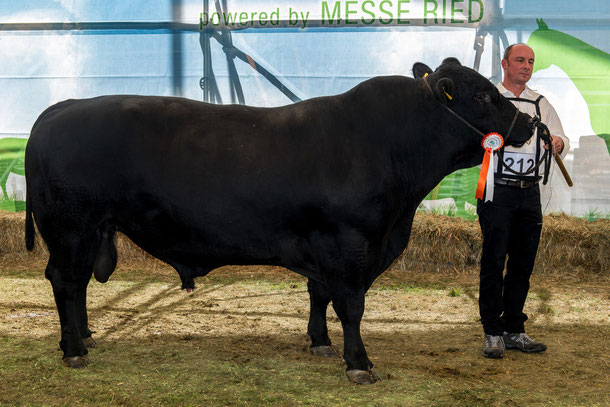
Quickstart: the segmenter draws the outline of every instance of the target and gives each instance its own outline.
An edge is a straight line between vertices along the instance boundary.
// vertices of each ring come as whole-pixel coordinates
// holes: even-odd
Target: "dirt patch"
[[[602,405],[608,400],[607,385],[610,375],[607,363],[610,303],[608,287],[595,281],[551,280],[535,275],[526,307],[530,320],[527,326],[531,335],[547,343],[549,350],[540,356],[511,351],[500,362],[481,357],[482,331],[478,319],[476,274],[411,274],[391,272],[385,275],[369,291],[362,331],[370,357],[392,391],[439,391],[434,399],[423,400],[425,405],[541,405],[554,400],[556,405],[580,405],[590,398],[592,405]],[[88,293],[91,326],[101,347],[90,352],[94,362],[106,365],[119,348],[137,346],[130,363],[157,366],[169,363],[183,353],[207,351],[221,361],[245,369],[266,367],[275,375],[282,375],[280,366],[291,366],[297,363],[314,363],[307,353],[306,329],[309,305],[305,279],[286,271],[267,270],[257,273],[251,268],[225,268],[197,281],[197,289],[191,294],[181,291],[178,276],[139,272],[134,273],[120,272],[107,284],[91,283]],[[35,274],[0,276],[0,337],[52,344],[52,349],[40,357],[51,358],[50,365],[59,365],[60,352],[56,350],[59,328],[51,287],[39,271]],[[328,315],[331,340],[342,349],[342,334],[339,321],[330,307]],[[316,365],[309,367],[321,375],[343,375],[339,360],[328,364],[327,369]],[[509,396],[492,396],[494,386],[506,386],[510,386]],[[446,386],[445,391],[435,390],[435,382]],[[277,366],[269,362],[279,358]]]
[[[234,333],[237,325],[240,334],[264,332],[275,333],[285,331],[303,332],[307,323],[309,302],[305,279],[297,275],[268,272],[261,275],[226,268],[217,273],[216,280],[198,279],[197,289],[192,293],[181,290],[176,276],[172,283],[170,275],[165,281],[144,281],[116,280],[103,285],[92,280],[88,292],[88,306],[91,324],[100,336],[115,339],[127,336],[132,337],[166,334],[184,335],[202,332],[223,335]],[[423,275],[420,282],[402,279],[401,284],[393,284],[400,275],[393,275],[376,283],[367,295],[363,331],[393,333],[433,329],[444,326],[478,326],[476,279],[470,275],[451,276]],[[595,284],[561,285],[562,281],[551,281],[550,286],[541,278],[535,277],[525,310],[530,316],[530,325],[550,324],[555,325],[593,324],[602,327],[608,323],[610,292]],[[0,334],[9,332],[8,325],[19,334],[34,337],[47,337],[57,326],[54,301],[50,283],[43,278],[0,277]],[[328,316],[331,330],[341,333],[339,320],[330,306]],[[452,279],[451,286],[460,287],[460,294],[452,297],[450,287],[441,287]]]

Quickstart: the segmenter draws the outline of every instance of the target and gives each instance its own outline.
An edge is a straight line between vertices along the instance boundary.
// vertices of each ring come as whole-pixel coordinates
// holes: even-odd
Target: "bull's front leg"
[[[310,314],[307,332],[312,342],[310,346],[310,353],[316,356],[331,357],[339,357],[339,355],[332,345],[328,333],[326,316],[328,304],[330,303],[330,294],[324,285],[309,278],[307,285],[310,298]]]
[[[358,384],[371,384],[381,380],[373,368],[373,364],[368,357],[361,337],[360,328],[361,320],[364,312],[365,294],[364,288],[353,289],[344,284],[330,289],[333,306],[342,324],[344,336],[344,359],[347,365],[346,372],[349,380]]]
[[[63,364],[68,367],[79,368],[85,367],[89,364],[88,352],[81,335],[79,328],[79,319],[82,325],[82,313],[77,306],[78,300],[83,302],[83,295],[80,290],[86,287],[87,281],[78,281],[74,280],[71,274],[55,267],[49,263],[45,275],[51,282],[61,326],[61,339],[59,344],[64,354],[63,359]]]

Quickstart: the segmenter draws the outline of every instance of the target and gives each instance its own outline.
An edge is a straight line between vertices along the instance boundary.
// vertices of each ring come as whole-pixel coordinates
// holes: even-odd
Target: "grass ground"
[[[369,292],[362,331],[369,355],[384,380],[372,386],[359,386],[348,383],[339,359],[320,359],[307,354],[308,295],[303,277],[278,269],[225,268],[197,281],[197,289],[191,294],[180,291],[178,276],[169,273],[119,270],[106,285],[92,282],[89,289],[90,322],[99,346],[90,352],[92,363],[87,369],[73,370],[62,367],[58,348],[59,328],[50,284],[42,278],[42,270],[20,271],[0,270],[0,406],[143,406],[159,405],[176,406],[280,406],[297,405],[326,406],[610,406],[608,354],[610,297],[607,281],[534,276],[525,312],[530,315],[529,334],[547,343],[549,351],[533,356],[510,350],[502,360],[491,360],[481,357],[482,333],[477,313],[477,273],[450,274],[391,271],[383,275]],[[341,328],[333,310],[329,310],[329,330],[335,346],[342,347]]]

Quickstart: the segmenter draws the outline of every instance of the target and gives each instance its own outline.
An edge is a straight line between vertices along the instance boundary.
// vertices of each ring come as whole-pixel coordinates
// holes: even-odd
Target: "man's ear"
[[[421,78],[425,76],[427,74],[431,74],[433,71],[425,64],[420,62],[416,62],[413,66],[412,70],[413,72],[414,78]]]
[[[436,92],[438,100],[442,102],[447,105],[451,105],[456,95],[456,91],[454,83],[451,79],[447,78],[441,78],[436,85]]]

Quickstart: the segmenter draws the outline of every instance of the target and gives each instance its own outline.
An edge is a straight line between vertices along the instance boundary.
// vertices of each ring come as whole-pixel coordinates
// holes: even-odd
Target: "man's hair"
[[[512,50],[514,46],[519,45],[528,45],[524,43],[515,43],[510,45],[505,49],[505,50],[503,58],[504,59],[508,61],[508,59]]]

